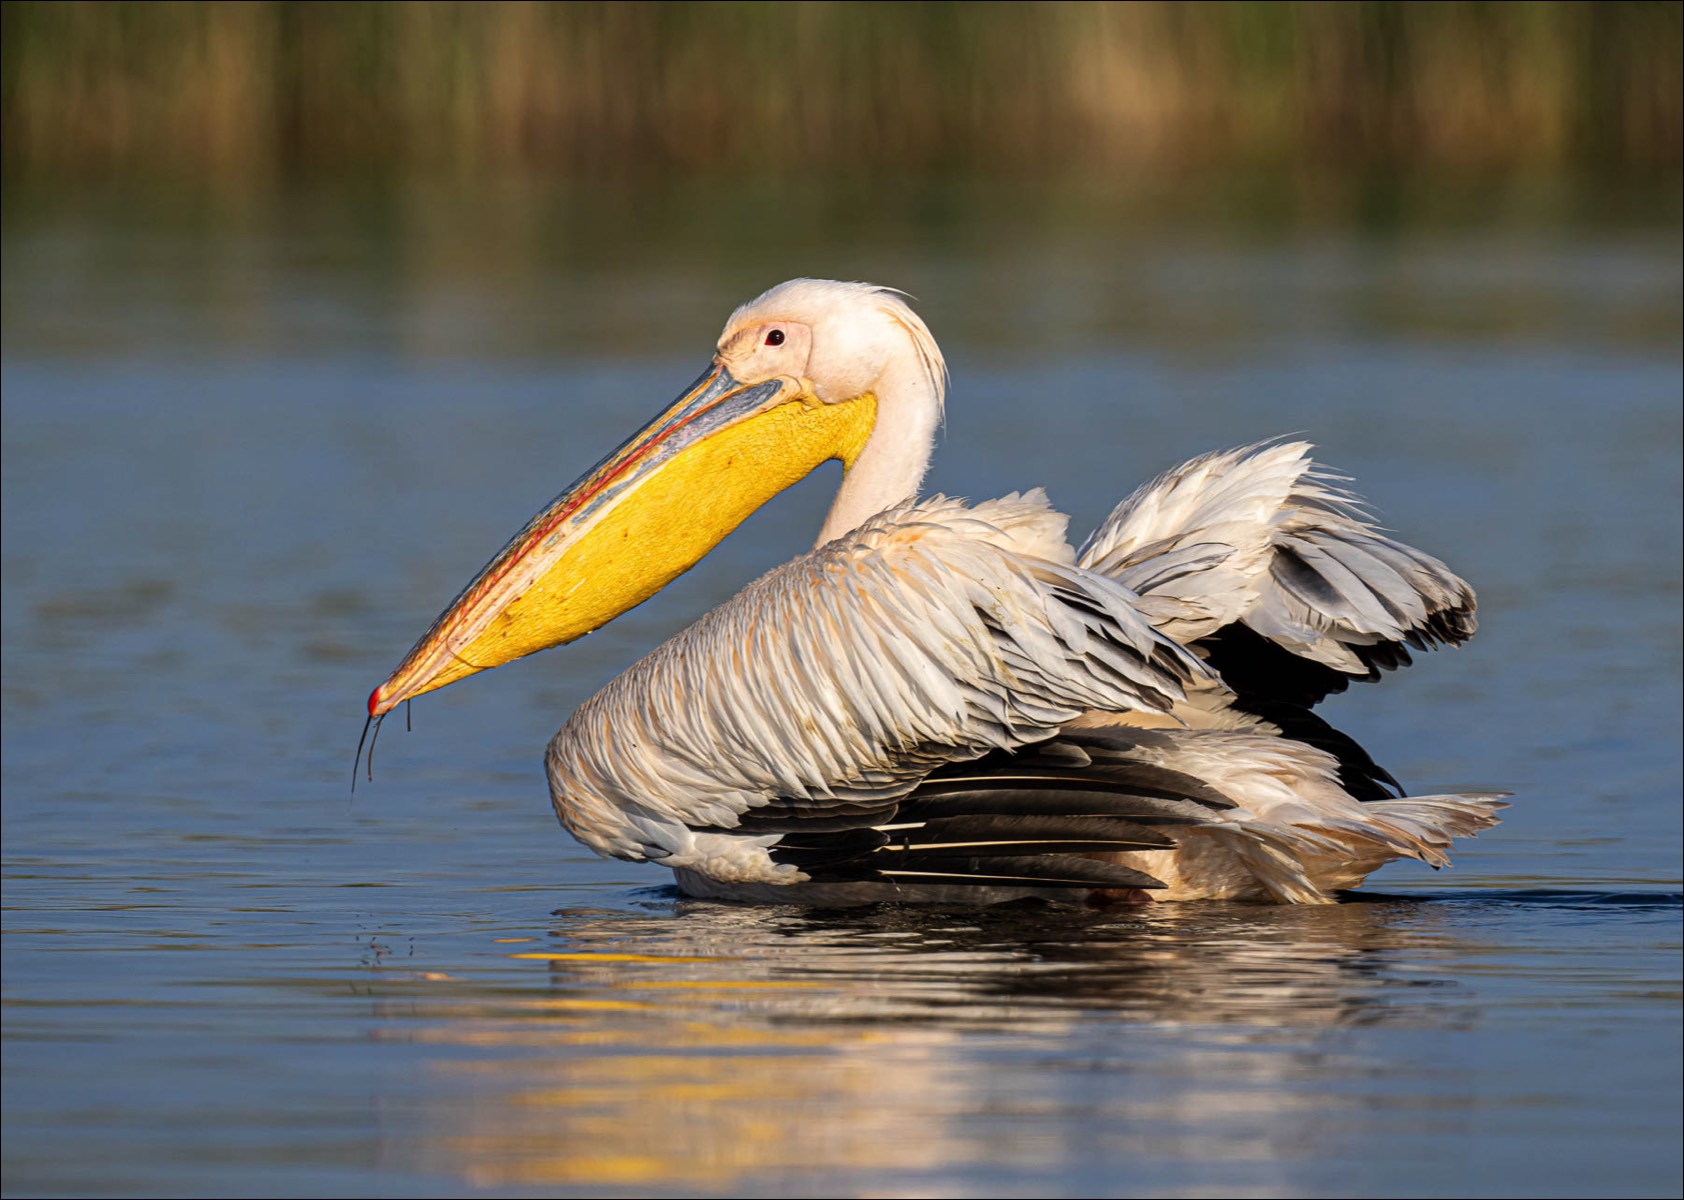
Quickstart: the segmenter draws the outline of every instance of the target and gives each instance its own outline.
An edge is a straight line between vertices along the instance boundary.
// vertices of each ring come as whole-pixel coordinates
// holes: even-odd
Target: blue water
[[[10,1194],[1672,1196],[1679,1174],[1681,272],[1676,190],[1602,209],[1550,191],[1405,196],[1401,218],[1163,190],[905,185],[886,194],[881,221],[813,191],[574,190],[495,184],[479,190],[318,188],[208,199],[101,193],[6,197],[3,282],[4,1190]],[[465,580],[522,520],[695,376],[732,304],[795,273],[869,278],[912,291],[954,367],[949,418],[930,486],[974,497],[1045,483],[1080,535],[1144,477],[1204,449],[1300,431],[1351,476],[1400,535],[1450,562],[1480,590],[1482,631],[1470,645],[1330,701],[1328,713],[1416,791],[1503,787],[1518,794],[1501,827],[1461,847],[1449,872],[1400,863],[1374,879],[1381,900],[1321,910],[1168,904],[1131,912],[742,909],[680,901],[660,870],[592,858],[554,825],[539,764],[543,744],[571,708],[651,645],[810,541],[836,478],[822,471],[749,521],[698,569],[600,634],[423,698],[410,735],[388,721],[370,784],[347,790],[362,701]]]

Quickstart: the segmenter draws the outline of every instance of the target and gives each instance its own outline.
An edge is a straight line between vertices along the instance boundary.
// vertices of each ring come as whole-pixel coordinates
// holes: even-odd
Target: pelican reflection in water
[[[1102,1154],[1143,1171],[1173,1155],[1231,1171],[1241,1194],[1309,1195],[1319,1146],[1349,1148],[1353,1126],[1376,1145],[1413,1147],[1442,1110],[1412,1103],[1413,1094],[1454,1066],[1402,1053],[1387,1075],[1390,1102],[1352,1103],[1357,1080],[1373,1081],[1375,1048],[1468,1025],[1470,996],[1431,970],[1447,938],[1469,944],[1452,906],[1381,903],[1260,909],[1221,904],[1140,905],[1101,911],[1021,905],[954,908],[886,904],[843,912],[643,900],[630,909],[567,908],[535,936],[498,947],[512,962],[442,986],[385,978],[377,1011],[427,1054],[443,1084],[425,1088],[389,1124],[390,1160],[467,1179],[477,1187],[574,1187],[812,1195],[815,1187],[768,1188],[767,1179],[816,1180],[832,1193],[879,1195],[1044,1194],[1032,1181]],[[991,1186],[956,1187],[952,1173],[982,1169]],[[1016,1171],[1033,1177],[1016,1189],[997,1182]],[[547,972],[548,987],[532,988],[533,967]]]
[[[1473,591],[1440,561],[1383,535],[1304,443],[1264,443],[1203,456],[1166,473],[1126,498],[1078,552],[1065,539],[1067,521],[1038,490],[973,504],[919,493],[945,403],[946,364],[926,325],[895,291],[863,284],[800,279],[776,287],[732,313],[707,371],[666,410],[533,518],[467,586],[368,701],[371,720],[419,694],[596,630],[688,570],[759,506],[827,460],[841,460],[844,477],[812,551],[769,573],[635,664],[577,710],[550,743],[546,763],[555,808],[568,830],[601,855],[667,865],[692,897],[840,905],[889,899],[985,903],[1022,896],[1325,903],[1399,856],[1443,866],[1450,841],[1496,823],[1496,794],[1409,796],[1357,744],[1312,713],[1323,696],[1410,662],[1409,650],[1463,642],[1475,629]]]

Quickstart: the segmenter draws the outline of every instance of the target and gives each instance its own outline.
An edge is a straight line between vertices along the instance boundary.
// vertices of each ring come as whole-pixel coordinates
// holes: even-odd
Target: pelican
[[[1406,856],[1442,867],[1450,841],[1496,824],[1502,793],[1409,796],[1364,751],[1311,711],[1324,696],[1410,662],[1409,650],[1463,643],[1475,630],[1475,594],[1439,560],[1381,534],[1342,478],[1311,461],[1307,443],[1272,441],[1205,455],[1165,473],[1127,497],[1077,552],[1066,539],[1067,521],[1038,489],[976,504],[919,492],[943,413],[948,372],[932,334],[898,291],[862,283],[799,279],[776,286],[732,313],[707,370],[657,417],[534,516],[468,584],[367,702],[371,721],[418,695],[598,629],[686,572],[753,511],[827,460],[840,460],[843,478],[812,550],[767,574],[639,661],[578,708],[549,743],[545,762],[554,807],[565,828],[599,855],[671,867],[684,894],[721,900],[839,905],[879,901],[990,902],[1036,895],[1100,903],[1205,899],[1328,904],[1384,863]]]

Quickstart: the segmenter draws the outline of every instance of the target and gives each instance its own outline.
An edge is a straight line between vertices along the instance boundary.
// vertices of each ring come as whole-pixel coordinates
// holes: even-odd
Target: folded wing
[[[936,767],[1046,740],[1078,715],[1093,709],[1166,713],[1194,682],[1215,685],[1204,664],[1141,619],[1126,589],[1077,565],[1064,538],[1065,519],[1037,492],[969,507],[941,496],[892,508],[840,539],[776,569],[639,662],[579,709],[550,745],[548,765],[557,812],[579,838],[602,853],[697,869],[715,879],[786,881],[800,869],[793,861],[775,863],[765,852],[799,826],[810,836],[871,828]]]
[[[810,831],[748,815],[745,825],[788,832],[770,851],[773,861],[791,863],[822,885],[1015,889],[1074,888],[1141,891],[1167,899],[1225,899],[1286,903],[1326,903],[1385,863],[1404,856],[1443,867],[1452,838],[1472,835],[1496,823],[1502,795],[1478,793],[1360,802],[1340,784],[1334,757],[1295,740],[1240,731],[1151,730],[1108,727],[1067,729],[1050,741],[940,768],[875,823],[846,831]]]

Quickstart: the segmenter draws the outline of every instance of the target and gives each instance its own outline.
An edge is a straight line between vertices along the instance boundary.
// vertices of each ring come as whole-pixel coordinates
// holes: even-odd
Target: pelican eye
[[[764,340],[764,344],[768,346],[781,346],[785,341],[785,334],[782,330],[774,329],[767,333]]]

